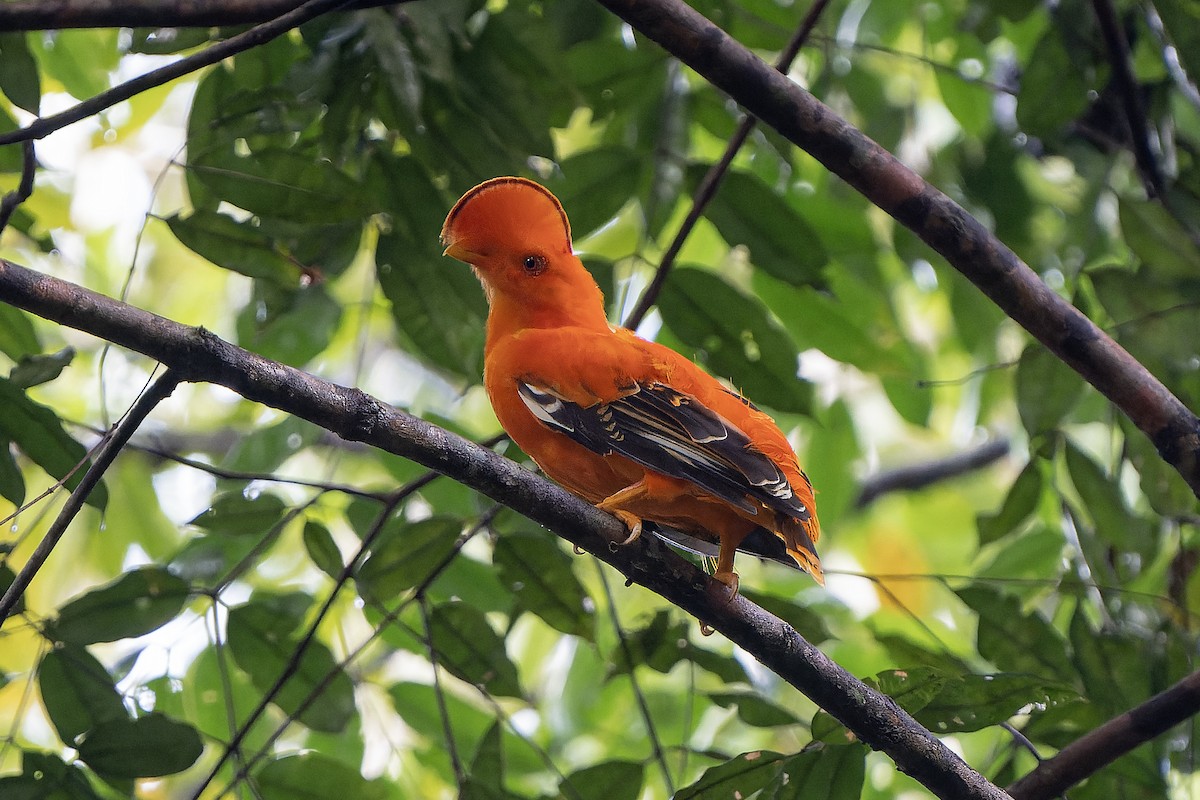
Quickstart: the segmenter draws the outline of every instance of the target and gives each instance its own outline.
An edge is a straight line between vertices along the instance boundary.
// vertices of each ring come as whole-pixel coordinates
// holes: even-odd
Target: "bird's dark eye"
[[[527,274],[532,275],[538,275],[545,271],[548,265],[546,258],[542,255],[533,254],[525,256],[522,260],[522,265]]]

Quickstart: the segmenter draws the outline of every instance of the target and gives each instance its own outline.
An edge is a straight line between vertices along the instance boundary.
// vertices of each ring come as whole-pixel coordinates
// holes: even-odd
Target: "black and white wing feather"
[[[545,388],[518,381],[518,393],[529,411],[541,422],[600,455],[619,454],[657,472],[694,483],[708,493],[754,515],[759,507],[752,499],[773,510],[805,522],[810,518],[810,510],[802,503],[778,466],[756,448],[741,430],[693,398],[661,383],[639,384],[617,401],[582,407]]]

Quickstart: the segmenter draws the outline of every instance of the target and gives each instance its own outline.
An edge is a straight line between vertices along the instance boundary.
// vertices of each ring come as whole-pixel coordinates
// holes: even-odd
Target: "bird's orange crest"
[[[464,251],[477,253],[481,243],[495,241],[511,241],[515,238],[541,243],[555,242],[569,253],[571,249],[570,225],[564,210],[555,196],[539,184],[521,177],[497,177],[479,184],[462,196],[449,213],[441,231],[442,246],[459,248]]]

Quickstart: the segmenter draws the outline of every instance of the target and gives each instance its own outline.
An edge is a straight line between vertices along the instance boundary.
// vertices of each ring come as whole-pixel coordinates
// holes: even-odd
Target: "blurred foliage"
[[[4,628],[0,650],[0,795],[6,798],[187,797],[237,738],[204,797],[484,797],[488,798],[893,797],[916,785],[800,695],[668,605],[459,486],[394,457],[353,448],[208,385],[180,387],[110,472]],[[1046,755],[1193,671],[1200,594],[1197,498],[1120,415],[915,239],[770,130],[757,129],[739,154],[642,331],[694,357],[776,415],[820,492],[828,591],[785,569],[739,558],[743,589],[899,702],[1002,786],[1036,763],[1005,722]],[[226,337],[253,351],[369,392],[480,440],[498,431],[479,386],[486,301],[470,271],[442,257],[436,235],[451,202],[477,181],[503,173],[535,176],[558,193],[617,322],[643,289],[689,206],[688,194],[734,132],[739,112],[725,97],[595,5],[581,0],[429,0],[325,17],[168,88],[148,92],[39,143],[38,185],[0,241],[4,255]],[[1088,2],[834,0],[790,74],[964,205],[1191,406],[1200,408],[1200,120],[1196,10],[1185,0],[1117,4],[1164,193],[1148,199],[1112,67]],[[0,586],[7,586],[60,507],[52,483],[76,480],[87,445],[135,398],[154,365],[0,304],[0,515],[6,518]],[[0,35],[0,131],[100,92],[153,59],[202,47],[232,30],[133,30]],[[1188,727],[1145,745],[1071,792],[1072,799],[1194,796],[1197,738]],[[856,507],[859,484],[876,470],[960,452],[988,436],[1012,440],[1014,455],[997,467]],[[768,59],[785,44],[806,6],[773,0],[700,0],[695,6]],[[0,149],[0,189],[17,186],[21,152]],[[257,787],[224,790],[240,774]]]

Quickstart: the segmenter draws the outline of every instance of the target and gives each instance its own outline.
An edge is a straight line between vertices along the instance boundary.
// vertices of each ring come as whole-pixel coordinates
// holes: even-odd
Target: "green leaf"
[[[1018,362],[1015,380],[1015,387],[1019,414],[1027,432],[1032,437],[1055,429],[1061,421],[1078,403],[1084,391],[1084,381],[1078,374],[1040,344],[1032,343],[1025,348]]]
[[[64,605],[57,616],[47,627],[46,634],[54,640],[83,645],[140,636],[160,628],[179,614],[188,600],[189,588],[187,582],[159,567],[142,567],[126,573],[110,583],[92,590]]]
[[[57,755],[22,750],[22,774],[0,777],[0,796],[8,800],[101,800],[93,790],[84,771],[77,766],[65,764]]]
[[[192,519],[189,524],[211,533],[233,536],[262,536],[279,524],[286,510],[285,502],[276,495],[266,493],[250,497],[240,492],[229,492],[220,495],[214,499],[212,506]]]
[[[497,540],[493,554],[493,561],[499,570],[501,582],[512,588],[521,607],[535,614],[557,631],[594,641],[594,606],[572,569],[572,560],[560,550],[552,536],[532,533],[506,533]]]
[[[1001,673],[990,675],[965,674],[958,676],[949,676],[942,688],[928,704],[914,715],[917,721],[938,735],[979,730],[1006,721],[1027,707],[1041,709],[1078,699],[1078,693],[1069,686],[1032,675]]]
[[[799,800],[818,797],[828,800],[858,800],[863,794],[867,748],[861,745],[846,747],[826,747],[820,744],[808,746],[801,752],[784,760],[779,775],[766,788],[760,797],[764,800]]]
[[[114,28],[85,30],[79,29],[54,31],[51,35],[34,35],[26,40],[47,77],[57,80],[75,98],[83,101],[108,89],[111,75],[115,75],[120,56],[118,45],[118,31]],[[47,86],[46,91],[56,90],[57,87]]]
[[[1023,612],[1017,599],[980,586],[974,586],[956,590],[959,597],[979,615],[977,641],[978,653],[1005,672],[1021,672],[1058,679],[1072,672],[1064,638],[1043,616],[1035,611],[1027,614]]]
[[[797,376],[799,356],[795,345],[786,332],[757,298],[742,293],[716,274],[702,269],[680,268],[674,270],[659,300],[658,306],[667,327],[687,345],[694,348],[711,372],[721,377],[728,377],[751,401],[779,410],[806,414],[811,412],[813,386]]]
[[[507,794],[503,791],[504,777],[504,757],[501,737],[502,729],[501,724],[498,719],[491,726],[480,741],[472,759],[468,772],[468,779],[472,787],[472,791],[463,793],[475,798],[490,797],[503,797]]]
[[[338,665],[328,647],[315,639],[309,642],[298,659],[296,655],[300,642],[287,628],[281,630],[278,601],[286,601],[286,596],[256,595],[251,601],[230,611],[228,622],[228,642],[230,651],[239,667],[250,675],[252,683],[261,691],[268,691],[288,667],[294,665],[295,669],[272,700],[279,708],[313,730],[334,733],[343,731],[355,713],[353,686],[348,675]],[[293,624],[299,620],[293,616]]]
[[[435,516],[407,525],[391,519],[367,558],[355,572],[360,594],[372,603],[386,603],[426,580],[455,550],[462,527],[457,517]]]
[[[1136,201],[1120,196],[1118,200],[1121,226],[1125,241],[1128,246],[1146,267],[1151,275],[1172,278],[1194,277],[1200,273],[1200,253],[1189,232],[1160,202]]]
[[[181,772],[196,762],[204,750],[202,739],[192,726],[169,718],[159,713],[151,713],[137,719],[121,719],[104,722],[91,731],[77,746],[79,757],[101,776],[128,779],[169,775]]]
[[[51,650],[43,657],[38,669],[38,682],[46,712],[64,745],[74,746],[79,737],[110,721],[128,719],[128,713],[109,673],[84,647],[76,645],[63,645]]]
[[[1085,72],[1089,67],[1098,66],[1087,50],[1081,35],[1074,31],[1067,33],[1057,25],[1052,25],[1046,31],[1029,58],[1021,78],[1021,87],[1017,97],[1016,119],[1023,132],[1031,136],[1054,137],[1071,121],[1082,114],[1090,101],[1088,92],[1105,84],[1108,69],[1101,69],[1093,81]]]
[[[806,606],[772,595],[765,594],[751,589],[744,588],[739,590],[743,596],[760,606],[767,611],[783,619],[812,644],[818,645],[833,637],[821,616]]]
[[[300,755],[287,756],[267,762],[255,775],[255,784],[262,800],[321,800],[329,798],[353,798],[357,800],[383,800],[392,796],[385,784],[378,780],[368,781],[356,770],[317,752],[308,752]]]
[[[1032,515],[1043,492],[1043,479],[1040,460],[1035,458],[1029,461],[1013,483],[1000,508],[995,512],[979,514],[976,519],[980,545],[989,544],[1015,531]]]
[[[639,762],[611,760],[578,770],[563,778],[559,787],[559,796],[576,800],[636,800],[640,797],[644,781],[645,766]]]
[[[342,317],[342,306],[330,294],[326,285],[315,283],[295,289],[282,289],[273,284],[258,282],[255,286],[255,299],[243,308],[237,319],[238,340],[239,344],[270,359],[297,366],[306,364],[325,350],[336,333]]]
[[[1119,550],[1136,552],[1144,556],[1149,556],[1154,552],[1156,541],[1147,520],[1134,515],[1127,506],[1121,488],[1114,479],[1107,475],[1097,463],[1068,438],[1065,442],[1064,455],[1069,474],[1097,533],[1106,544]]]
[[[790,712],[768,700],[758,693],[753,691],[708,692],[709,699],[714,703],[724,708],[736,706],[738,717],[747,724],[758,727],[770,727],[799,724],[799,719]]]
[[[64,480],[67,488],[72,489],[77,486],[87,467],[87,450],[66,433],[57,415],[47,407],[31,401],[21,389],[8,379],[0,378],[0,407],[5,410],[0,416],[0,435],[15,443],[26,455],[54,478]],[[107,502],[107,491],[101,482],[91,491],[86,503],[102,510]],[[72,477],[65,479],[73,471]]]
[[[27,46],[24,32],[0,34],[0,91],[16,106],[37,116],[41,97],[40,79],[37,64]]]
[[[434,606],[430,618],[430,635],[438,664],[468,683],[480,685],[490,694],[512,697],[521,697],[517,670],[505,651],[505,642],[493,629],[481,612],[458,601],[452,601]]]
[[[708,768],[696,782],[679,790],[674,796],[674,800],[707,800],[711,798],[748,797],[774,781],[779,774],[784,756],[770,751],[754,751],[744,753],[724,763]]]
[[[636,154],[626,148],[612,147],[602,147],[581,152],[561,162],[559,171],[546,181],[546,186],[558,197],[570,219],[573,239],[580,239],[614,217],[636,192],[639,180],[639,160]]]
[[[1151,676],[1153,663],[1146,653],[1131,652],[1128,639],[1114,632],[1094,630],[1087,620],[1088,613],[1083,604],[1078,604],[1071,618],[1069,634],[1073,650],[1073,662],[1084,689],[1087,700],[1108,716],[1121,714],[1155,692]]]
[[[14,368],[10,372],[9,378],[16,386],[25,389],[52,381],[58,377],[71,362],[76,354],[73,347],[67,347],[52,354],[36,354],[22,357]]]
[[[341,552],[328,529],[324,525],[312,520],[305,521],[303,532],[303,539],[306,551],[313,562],[320,570],[332,578],[337,579],[344,567]]]
[[[264,218],[276,218],[302,223],[328,223],[362,215],[366,211],[357,200],[363,195],[357,183],[329,162],[297,150],[265,149],[248,156],[234,155],[231,150],[216,149],[196,153],[187,166],[215,196],[239,208]]]
[[[14,506],[19,507],[24,503],[25,495],[25,484],[23,475],[13,455],[10,440],[0,435],[0,496],[10,501]]]
[[[749,249],[752,263],[774,277],[796,286],[824,286],[823,270],[829,258],[818,235],[798,212],[760,179],[749,173],[730,171],[723,179],[717,193],[703,213],[716,226],[722,237],[730,246],[743,245]],[[689,168],[689,184],[694,187],[708,169],[708,165],[697,165]]]
[[[40,353],[42,348],[30,318],[26,313],[12,306],[0,302],[0,352],[2,352],[14,361]]]
[[[239,222],[226,215],[198,208],[190,216],[183,218],[176,214],[165,220],[179,242],[217,266],[234,271],[251,278],[269,280],[287,286],[297,286],[301,273],[298,265],[278,252],[272,240],[257,226],[250,221]]]

